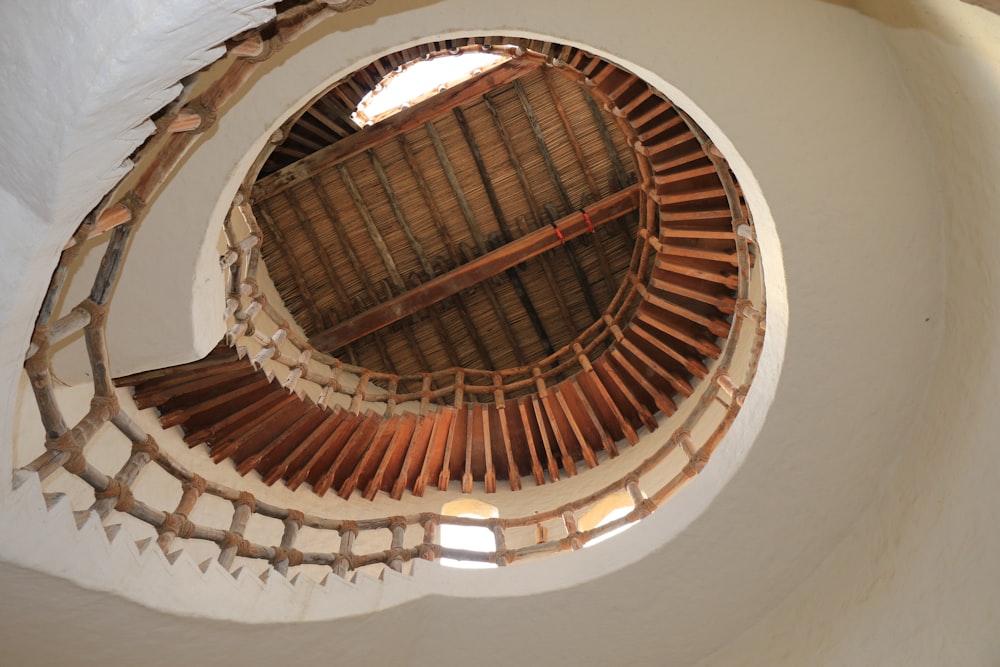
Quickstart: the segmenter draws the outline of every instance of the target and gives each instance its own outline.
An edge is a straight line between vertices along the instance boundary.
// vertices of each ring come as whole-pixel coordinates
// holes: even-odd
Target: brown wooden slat
[[[563,416],[567,422],[576,439],[581,449],[584,460],[590,468],[595,468],[598,464],[595,454],[588,440],[586,430],[582,424],[578,421],[578,416],[571,408],[564,392],[565,383],[561,383],[558,386],[553,388],[552,392],[555,396]]]
[[[272,485],[284,476],[290,471],[298,470],[300,463],[308,458],[341,423],[351,415],[340,407],[325,414],[323,420],[304,438],[278,463],[272,467],[262,476],[265,484]]]
[[[333,461],[328,466],[323,459],[317,464],[317,470],[323,472],[314,481],[310,478],[315,493],[322,498],[337,481],[338,473],[348,465],[350,461],[358,461],[362,453],[372,442],[381,425],[385,420],[381,419],[375,412],[369,411],[354,432],[340,449]]]
[[[443,468],[443,463],[446,446],[455,410],[446,406],[440,408],[436,414],[433,427],[421,467],[413,482],[412,492],[415,496],[422,497],[425,492],[427,485],[437,478]]]
[[[430,414],[421,418],[407,447],[404,459],[399,473],[391,487],[390,496],[397,501],[402,497],[404,490],[409,486],[412,468],[416,465],[416,461],[422,461],[427,449],[432,432],[437,419],[437,414]]]
[[[373,500],[381,488],[391,461],[398,456],[400,451],[404,451],[417,426],[418,418],[411,413],[406,413],[394,433],[382,455],[376,471],[365,486],[363,497],[367,500]]]
[[[362,478],[368,473],[375,472],[368,469],[377,465],[402,419],[402,415],[394,415],[381,421],[376,432],[368,442],[364,450],[358,458],[350,475],[343,481],[338,490],[338,495],[346,501],[362,482]]]

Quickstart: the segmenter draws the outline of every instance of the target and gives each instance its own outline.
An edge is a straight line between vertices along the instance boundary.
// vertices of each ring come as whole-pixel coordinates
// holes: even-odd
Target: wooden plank
[[[528,411],[531,409],[529,405],[532,399],[527,398],[513,402],[517,407],[516,411],[525,435],[525,441],[528,449],[532,464],[532,472],[536,485],[540,486],[545,483],[544,476],[544,471],[540,461],[533,431],[530,421]],[[507,409],[510,410],[510,401]]]
[[[595,468],[598,464],[595,454],[589,442],[583,426],[578,422],[577,415],[571,408],[563,389],[563,383],[552,389],[562,413],[576,439],[580,446],[584,460],[587,464],[589,468]]]
[[[629,328],[629,335],[634,336],[657,348],[660,352],[673,359],[684,366],[686,370],[696,377],[704,379],[708,373],[707,368],[699,360],[691,358],[674,349],[664,340],[662,336],[654,335],[647,331],[637,321],[636,325]]]
[[[389,421],[370,410],[357,428],[340,450],[333,462],[313,483],[313,492],[320,497],[324,496],[335,483],[339,472],[346,462],[360,458],[360,452],[365,450],[372,442],[381,424]],[[325,462],[321,461],[317,466],[317,470],[324,470]]]
[[[320,446],[328,434],[332,432],[349,414],[341,408],[327,413],[323,420],[283,458],[281,462],[271,468],[263,477],[265,484],[272,485],[290,470],[296,467],[300,459],[310,454],[313,448]]]
[[[553,454],[550,440],[545,425],[547,421],[540,396],[531,396],[530,401],[535,425],[538,429],[539,437],[546,455],[547,468],[549,473],[549,477],[551,481],[557,481],[560,479],[559,470],[559,464],[556,458]]]
[[[322,469],[321,462],[325,459],[336,455],[336,452],[342,451],[343,446],[360,428],[366,416],[350,414],[322,439],[322,443],[312,452],[307,461],[288,471],[293,473],[286,480],[286,485],[293,491],[308,480],[316,471]]]
[[[570,434],[566,433],[560,424],[557,401],[551,398],[552,389],[546,395],[541,397],[541,403],[544,410],[546,420],[551,426],[556,442],[561,454],[561,462],[563,468],[570,477],[575,476],[577,472],[575,462],[569,451],[569,442]]]
[[[618,402],[619,398],[634,411],[638,418],[652,433],[658,426],[657,421],[650,411],[635,397],[630,386],[625,383],[620,376],[607,362],[606,357],[602,357],[594,362],[593,367],[602,384],[607,388],[612,399]]]
[[[447,441],[450,435],[453,418],[456,412],[454,408],[444,406],[439,409],[436,415],[434,426],[421,468],[414,481],[412,491],[415,496],[422,497],[428,484],[444,469],[443,464]],[[435,467],[441,467],[435,473]]]
[[[152,407],[161,407],[167,402],[173,399],[214,387],[228,388],[229,385],[235,384],[241,386],[253,381],[258,373],[246,360],[239,360],[235,368],[225,367],[213,369],[217,372],[207,372],[203,375],[194,371],[180,378],[175,378],[175,382],[145,385],[136,389],[133,398],[138,409],[142,410]]]
[[[457,85],[394,115],[377,124],[369,126],[332,145],[305,157],[258,181],[253,190],[254,199],[260,201],[348,159],[440,116],[454,108],[476,100],[487,92],[539,69],[543,61],[539,59],[521,58],[510,60],[475,78]]]
[[[444,491],[448,488],[452,473],[452,460],[458,458],[458,453],[464,441],[466,424],[469,412],[465,407],[457,406],[449,427],[444,453],[442,457],[442,468],[438,476],[437,485],[439,490]]]
[[[655,310],[643,303],[633,316],[638,320],[690,346],[703,355],[713,358],[717,358],[721,351],[715,343],[701,339],[678,326],[672,321],[666,311]]]
[[[362,496],[367,500],[373,500],[382,486],[383,479],[391,461],[406,447],[417,425],[417,417],[411,413],[406,413],[403,417],[399,426],[394,432],[392,437],[382,456],[379,464],[374,474],[366,485]]]
[[[677,407],[673,400],[651,382],[645,375],[642,369],[635,365],[616,348],[611,350],[609,355],[628,376],[652,398],[660,412],[668,416],[674,413]]]
[[[276,422],[293,421],[297,415],[297,408],[301,407],[302,402],[295,394],[286,394],[280,402],[261,412],[237,427],[214,438],[210,450],[210,457],[217,463],[232,455],[239,449],[253,440],[260,431],[272,427]]]
[[[241,475],[246,475],[252,470],[256,470],[262,474],[269,470],[292,449],[309,433],[313,431],[326,417],[328,411],[316,408],[311,410],[307,410],[300,418],[290,425],[272,442],[267,445],[259,452],[245,459],[236,466],[237,472]]]
[[[603,425],[588,397],[577,380],[581,376],[586,377],[589,373],[582,373],[561,384],[562,392],[571,408],[575,410],[582,410],[586,419],[578,419],[585,426],[590,424],[590,434],[596,434],[607,454],[612,458],[618,456],[619,452],[613,438]]]
[[[637,444],[639,439],[634,427],[628,419],[624,416],[595,371],[591,370],[580,373],[575,378],[584,393],[585,397],[598,412],[605,415],[603,421],[607,422],[607,426],[612,429],[617,428],[621,435],[618,439],[624,438],[633,446]],[[606,414],[610,412],[610,418]]]
[[[400,500],[404,491],[410,484],[410,471],[416,461],[424,458],[434,426],[437,420],[437,414],[422,417],[407,447],[405,456],[399,473],[391,488],[390,494],[393,499]]]
[[[396,426],[403,417],[399,415],[395,415],[381,421],[375,434],[368,443],[364,451],[356,463],[353,471],[341,485],[338,491],[340,497],[347,500],[359,485],[362,477],[376,458],[382,455],[396,430]]]
[[[312,337],[312,344],[319,349],[333,350],[356,340],[500,273],[588,231],[583,212],[574,212],[564,217],[555,224],[563,239],[552,229],[541,228],[425,283],[418,289],[409,291]],[[633,185],[594,204],[585,210],[593,225],[598,226],[635,209],[638,204],[638,185]]]

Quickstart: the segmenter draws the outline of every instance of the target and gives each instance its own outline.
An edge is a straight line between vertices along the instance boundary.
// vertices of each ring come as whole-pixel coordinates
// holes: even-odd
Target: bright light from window
[[[456,55],[441,56],[424,61],[417,61],[403,67],[402,71],[390,75],[371,92],[362,99],[351,119],[360,126],[370,125],[403,108],[410,106],[426,97],[506,60],[509,56],[503,53],[469,52]]]
[[[613,510],[606,515],[595,527],[603,526],[630,513],[635,508],[631,506],[624,506]],[[638,522],[633,522],[622,526],[589,541],[584,546],[584,548],[592,546],[611,538],[634,526]]]
[[[496,542],[492,531],[485,527],[469,526],[459,526],[447,524],[440,524],[440,542],[442,546],[451,548],[483,552],[493,552],[496,548]],[[439,561],[444,566],[469,569],[484,569],[498,567],[493,563],[477,562],[443,558]],[[477,514],[468,513],[457,515],[466,518],[484,518]]]

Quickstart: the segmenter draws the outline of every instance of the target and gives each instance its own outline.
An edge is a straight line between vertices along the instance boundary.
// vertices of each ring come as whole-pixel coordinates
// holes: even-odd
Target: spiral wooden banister
[[[262,244],[272,237],[257,221],[250,182],[237,198],[224,227],[228,247],[220,259],[226,280],[227,346],[235,352],[197,362],[205,388],[228,373],[260,389],[275,381],[282,389],[267,404],[277,410],[315,411],[319,420],[352,420],[342,449],[301,450],[311,464],[295,468],[289,454],[265,466],[264,450],[240,454],[241,444],[266,431],[262,416],[232,414],[233,438],[212,443],[212,459],[235,457],[241,474],[256,470],[273,483],[282,477],[290,487],[308,482],[319,496],[334,488],[341,497],[420,494],[431,484],[447,489],[453,478],[447,463],[459,447],[473,448],[472,424],[478,424],[486,441],[499,434],[505,455],[492,460],[494,449],[485,445],[485,473],[474,472],[468,455],[459,481],[464,492],[496,490],[498,468],[516,490],[525,476],[540,484],[576,473],[577,460],[591,467],[617,454],[618,443],[640,444],[639,432],[668,424],[672,434],[662,437],[627,474],[578,498],[565,498],[530,515],[477,519],[432,512],[398,513],[376,518],[337,518],[273,504],[266,498],[212,480],[210,461],[194,472],[163,450],[120,403],[110,369],[106,319],[130,239],[144,208],[200,132],[210,126],[256,65],[319,18],[347,6],[305,2],[280,16],[274,25],[230,44],[229,67],[197,98],[175,107],[157,121],[163,136],[146,146],[142,169],[126,183],[116,204],[110,197],[83,222],[63,254],[40,311],[25,366],[45,430],[45,452],[24,468],[44,480],[61,467],[93,489],[93,501],[77,515],[109,521],[125,512],[155,529],[157,545],[167,554],[187,539],[216,544],[219,564],[230,570],[239,558],[264,561],[286,577],[301,566],[318,565],[341,577],[361,568],[386,567],[399,572],[409,560],[450,558],[508,565],[519,560],[580,548],[591,540],[649,515],[706,465],[736,417],[754,376],[765,332],[766,306],[751,217],[725,159],[697,125],[639,78],[581,50],[504,37],[493,40],[511,53],[584,85],[616,117],[641,157],[637,184],[621,179],[619,195],[641,219],[629,270],[606,309],[570,343],[527,366],[494,370],[458,367],[416,374],[392,374],[348,363],[317,348],[291,325],[282,309],[265,298],[258,272]],[[59,406],[50,369],[53,345],[82,331],[95,387],[89,412],[71,427]],[[108,246],[88,297],[58,320],[52,318],[70,268],[87,238],[108,233]],[[129,440],[132,452],[118,471],[98,470],[87,455],[101,429],[109,423]],[[182,385],[183,370],[162,369],[118,381],[134,388],[139,408]],[[150,464],[167,472],[180,493],[173,507],[154,507],[134,492],[137,479]],[[484,527],[493,533],[497,547],[492,553],[456,549],[439,543],[439,527],[446,524]],[[635,506],[625,517],[581,531],[577,518],[604,498],[625,492]],[[233,503],[231,522],[208,526],[191,520],[196,506],[208,495]],[[258,544],[245,536],[256,517],[282,522],[279,544]],[[303,527],[338,534],[337,550],[300,549]],[[486,37],[464,42],[413,47],[421,54],[481,46]],[[279,170],[262,180],[264,190],[288,186],[296,172]],[[726,320],[687,308],[670,294],[712,305]],[[376,533],[384,537],[385,549],[358,552],[357,540]],[[669,340],[679,340],[712,360],[709,364],[678,353]],[[663,366],[667,357],[684,366],[695,380],[678,377]],[[524,441],[530,465],[522,471],[511,443]],[[351,448],[366,451],[352,470],[340,454]],[[390,452],[403,451],[399,472],[388,474]],[[602,203],[563,222],[581,225]],[[187,423],[180,412],[161,415],[167,425]],[[730,266],[735,272],[704,270],[705,263]],[[455,435],[458,421],[463,419],[464,443]],[[675,326],[674,316],[690,323],[690,328]],[[678,411],[677,395],[692,407]],[[192,429],[191,442],[206,439]]]

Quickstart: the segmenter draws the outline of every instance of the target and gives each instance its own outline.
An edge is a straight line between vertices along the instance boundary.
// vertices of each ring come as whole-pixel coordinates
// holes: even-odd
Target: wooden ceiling
[[[263,251],[267,269],[286,305],[321,357],[328,352],[360,372],[384,371],[400,393],[420,391],[430,372],[455,369],[455,391],[416,412],[361,413],[357,400],[349,408],[320,406],[286,391],[224,345],[203,361],[121,379],[134,388],[139,407],[158,407],[164,426],[181,426],[190,445],[207,444],[215,461],[232,458],[243,475],[255,470],[269,483],[310,484],[315,492],[372,497],[382,490],[395,498],[459,480],[467,493],[477,481],[491,492],[500,479],[519,489],[524,475],[541,485],[595,466],[657,426],[657,413],[672,414],[718,355],[736,305],[737,263],[733,211],[703,135],[660,94],[629,72],[573,47],[505,37],[442,41],[387,56],[340,81],[284,129],[253,190],[253,207],[265,236]],[[352,125],[350,111],[384,74],[417,58],[489,43],[510,45],[511,60],[364,130]],[[468,367],[499,388],[462,385]],[[521,373],[526,379],[500,386],[503,373]],[[748,215],[740,197],[740,220]]]
[[[277,153],[287,146],[298,156],[308,145],[314,152],[260,179],[254,190],[254,207],[263,229],[274,241],[263,248],[268,271],[292,316],[304,328],[313,346],[371,370],[407,375],[461,366],[492,370],[530,365],[567,345],[602,314],[622,282],[634,251],[638,216],[626,206],[611,208],[613,215],[589,216],[596,229],[540,254],[527,242],[500,271],[482,271],[484,257],[509,250],[513,241],[602,202],[636,180],[635,156],[612,113],[602,110],[583,85],[546,67],[542,55],[526,54],[341,140],[319,131],[343,93],[345,83],[321,98],[292,129]],[[446,297],[431,297],[429,282],[454,286]],[[469,279],[458,286],[453,272],[460,266]],[[400,299],[410,299],[405,317],[398,318]]]

